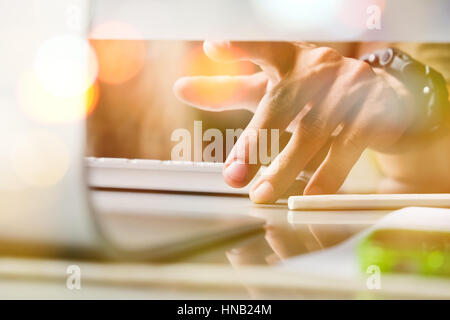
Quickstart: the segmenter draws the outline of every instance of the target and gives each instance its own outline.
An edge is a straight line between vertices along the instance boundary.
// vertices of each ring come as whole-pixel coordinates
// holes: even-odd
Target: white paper
[[[280,268],[291,271],[296,271],[313,275],[322,276],[326,275],[335,278],[353,278],[363,276],[358,262],[357,247],[360,241],[374,230],[385,228],[390,228],[410,230],[439,231],[450,231],[450,209],[415,207],[409,207],[389,213],[377,223],[371,227],[357,234],[339,245],[320,251],[310,253],[289,259],[280,263]]]

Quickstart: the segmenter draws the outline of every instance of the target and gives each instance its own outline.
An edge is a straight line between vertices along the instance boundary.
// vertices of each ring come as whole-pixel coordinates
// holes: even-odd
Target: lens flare
[[[98,58],[99,68],[98,78],[103,82],[111,84],[119,84],[127,81],[136,76],[143,68],[146,58],[147,50],[146,43],[139,32],[131,25],[117,21],[112,21],[97,26],[90,35],[91,43],[94,48]]]
[[[79,120],[84,118],[93,111],[97,103],[99,95],[99,87],[97,82],[87,88],[87,90],[77,95],[71,96],[64,96],[56,95],[46,89],[33,72],[27,72],[21,77],[18,88],[17,94],[19,103],[21,108],[29,117],[38,122],[47,123],[61,123]]]
[[[183,68],[182,74],[185,76],[210,76],[223,75],[228,76],[247,75],[252,74],[256,71],[256,67],[252,63],[245,61],[240,61],[225,63],[219,63],[213,61],[205,55],[202,45],[196,45],[191,49],[186,58]],[[197,101],[214,104],[221,104],[233,97],[239,96],[243,94],[243,89],[234,83],[230,82],[224,82],[220,89],[212,88],[208,81],[198,81],[190,94]],[[223,56],[224,60],[235,60],[246,55],[238,48],[233,48],[221,55],[228,55],[228,58]]]
[[[13,169],[17,176],[21,178],[27,185],[35,187],[46,187],[54,185],[60,181],[66,173],[69,167],[69,150],[62,140],[57,136],[45,131],[39,131],[35,132],[31,132],[26,135],[19,138],[12,150],[10,159]]]
[[[68,97],[82,94],[95,82],[98,71],[97,59],[93,50],[90,46],[87,40],[71,35],[63,35],[46,40],[39,48],[36,54],[34,64],[34,70],[38,79],[47,91],[56,96]]]

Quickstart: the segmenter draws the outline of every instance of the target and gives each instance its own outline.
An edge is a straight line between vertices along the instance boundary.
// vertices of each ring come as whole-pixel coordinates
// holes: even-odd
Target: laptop
[[[105,224],[98,220],[109,218],[92,205],[84,160],[86,127],[85,111],[90,100],[84,94],[93,82],[91,71],[91,51],[87,37],[92,20],[94,2],[83,0],[63,0],[59,1],[15,1],[13,14],[5,8],[0,15],[5,28],[0,28],[0,35],[9,45],[1,54],[3,67],[0,82],[0,211],[0,251],[10,254],[38,254],[62,255],[70,257],[91,257],[97,259],[157,260],[232,237],[260,229],[265,221],[244,215],[212,216],[180,211],[167,212],[151,206],[139,219],[133,218],[120,238],[125,239],[133,233],[132,225],[150,225],[148,237],[138,243],[110,239],[110,233],[105,230]],[[150,195],[157,201],[184,201],[183,195],[157,194]],[[126,198],[123,203],[141,200]]]

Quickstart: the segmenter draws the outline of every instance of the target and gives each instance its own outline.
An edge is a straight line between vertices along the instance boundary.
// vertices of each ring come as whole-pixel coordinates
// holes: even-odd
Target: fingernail
[[[231,44],[230,45],[230,41],[217,41],[207,40],[204,42],[204,46],[207,47],[221,48],[225,49],[229,49]]]
[[[274,191],[273,187],[271,183],[267,181],[265,181],[259,185],[252,193],[251,191],[251,198],[253,202],[259,203],[273,201]]]
[[[230,45],[231,45],[229,41],[205,41],[203,45],[203,47],[204,51],[209,58],[217,62],[228,61],[232,58],[230,55]]]
[[[225,168],[226,168],[232,163],[235,161],[237,161],[237,157],[236,159],[235,155],[233,151],[231,152],[230,153],[226,159],[224,163]]]
[[[239,163],[238,161],[234,161],[225,168],[224,173],[228,178],[236,182],[242,182],[246,179],[248,171],[247,165],[243,163]]]
[[[313,187],[305,189],[304,195],[305,194],[306,195],[319,195],[323,194],[323,193],[322,189],[318,186],[313,186]]]

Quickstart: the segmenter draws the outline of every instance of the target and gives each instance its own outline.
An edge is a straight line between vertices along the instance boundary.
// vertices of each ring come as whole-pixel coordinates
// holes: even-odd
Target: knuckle
[[[289,82],[285,81],[282,81],[270,90],[269,94],[272,101],[276,101],[285,102],[290,100],[292,95],[291,90],[292,92],[292,86]]]
[[[312,50],[312,51],[315,57],[316,62],[319,63],[330,62],[334,62],[339,60],[343,57],[342,56],[338,51],[332,48],[328,47],[321,47],[317,48]]]
[[[309,138],[321,139],[326,135],[327,121],[319,116],[310,116],[306,115],[308,116],[303,117],[299,122],[298,130],[300,135],[305,136]]]
[[[363,77],[363,78],[375,75],[375,74],[371,66],[367,63],[363,61],[355,60],[354,59],[353,66],[353,71],[356,77]]]
[[[269,92],[269,97],[270,101],[268,111],[272,115],[276,115],[280,117],[289,117],[296,110],[295,106],[296,106],[297,93],[299,86],[297,82],[293,81],[282,81]]]
[[[347,150],[355,150],[359,149],[360,143],[358,140],[358,138],[352,135],[349,136],[343,139],[342,144],[342,149]]]
[[[363,148],[364,141],[363,134],[363,133],[358,130],[355,130],[345,135],[341,140],[339,144],[338,150],[339,150],[344,154],[348,153],[349,150],[359,150]]]

